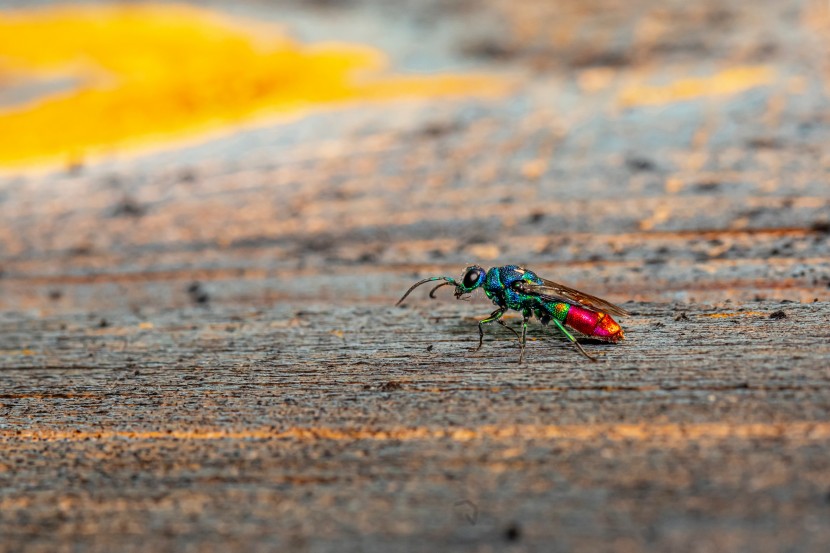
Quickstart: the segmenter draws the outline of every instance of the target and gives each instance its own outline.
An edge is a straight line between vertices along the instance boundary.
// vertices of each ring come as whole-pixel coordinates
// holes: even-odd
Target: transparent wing
[[[526,281],[517,281],[512,284],[513,288],[522,293],[535,295],[547,301],[559,301],[578,305],[596,311],[601,311],[610,314],[623,316],[630,315],[626,310],[599,298],[546,279],[541,279],[544,284],[537,284]]]

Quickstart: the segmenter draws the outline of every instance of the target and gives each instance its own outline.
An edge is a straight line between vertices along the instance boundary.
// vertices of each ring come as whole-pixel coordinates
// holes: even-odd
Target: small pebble
[[[521,530],[520,526],[516,523],[512,523],[506,528],[505,533],[505,538],[509,541],[518,541],[521,536]]]

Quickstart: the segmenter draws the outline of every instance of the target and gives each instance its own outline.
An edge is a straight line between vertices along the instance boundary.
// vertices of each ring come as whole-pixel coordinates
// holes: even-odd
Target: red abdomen
[[[571,305],[566,317],[565,324],[571,327],[577,331],[587,336],[601,340],[616,342],[624,339],[624,334],[622,329],[618,323],[608,314],[601,312],[596,312],[572,305]]]

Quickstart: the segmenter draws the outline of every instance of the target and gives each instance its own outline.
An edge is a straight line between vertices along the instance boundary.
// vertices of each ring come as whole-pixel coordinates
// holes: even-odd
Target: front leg
[[[490,316],[482,320],[478,323],[478,327],[480,335],[480,339],[478,347],[473,351],[478,351],[482,347],[483,343],[483,335],[484,337],[483,325],[496,321],[501,318],[507,309],[507,307],[500,307],[493,311]]]

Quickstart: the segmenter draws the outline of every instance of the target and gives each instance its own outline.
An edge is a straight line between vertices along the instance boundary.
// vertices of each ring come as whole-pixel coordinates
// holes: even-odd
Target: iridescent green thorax
[[[497,305],[520,311],[527,309],[534,309],[540,305],[539,299],[537,297],[519,292],[512,286],[515,282],[524,280],[529,282],[542,283],[541,279],[533,272],[514,265],[508,265],[500,267],[494,267],[488,270],[483,285],[486,295]]]

